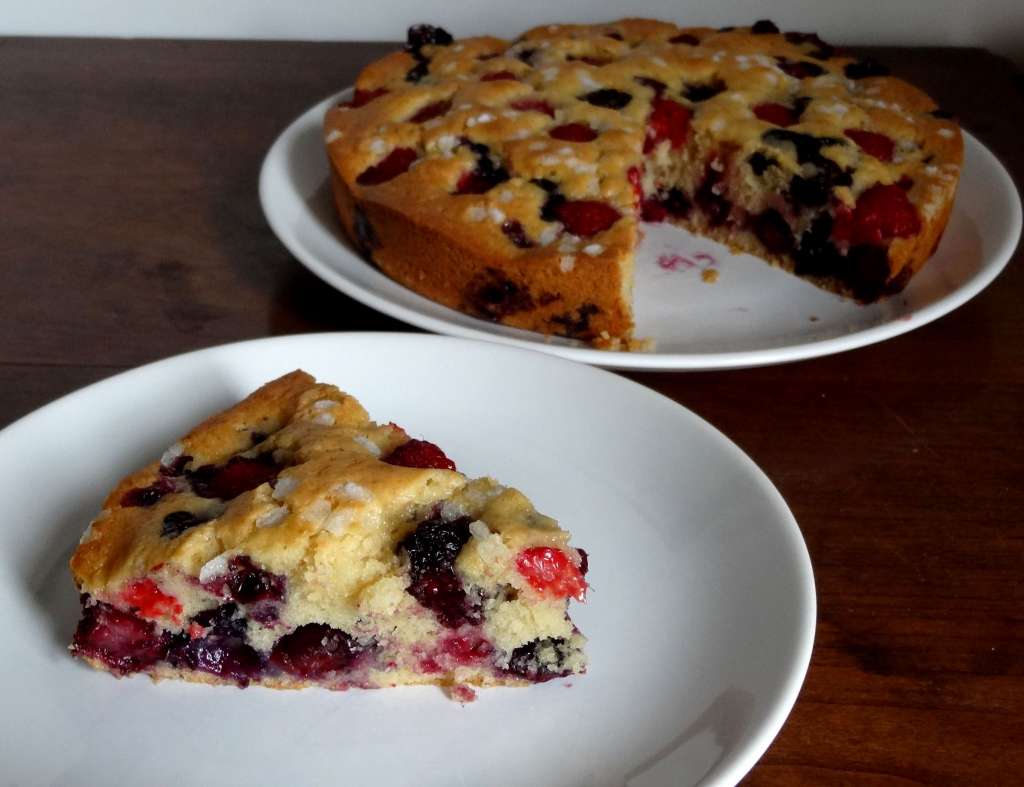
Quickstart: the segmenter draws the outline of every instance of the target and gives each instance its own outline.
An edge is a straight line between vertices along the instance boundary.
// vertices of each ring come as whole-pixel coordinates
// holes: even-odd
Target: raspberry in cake
[[[438,445],[411,437],[395,423],[376,424],[354,398],[299,371],[272,381],[235,406],[206,420],[151,464],[127,477],[111,492],[70,561],[82,603],[82,617],[71,643],[72,654],[118,676],[140,672],[159,678],[280,688],[320,686],[332,689],[428,684],[456,687],[530,684],[585,671],[584,641],[567,614],[569,599],[585,600],[587,554],[569,545],[569,534],[534,508],[524,495],[489,478],[467,479]]]
[[[959,127],[926,95],[873,61],[853,59],[811,33],[783,32],[766,20],[747,28],[685,28],[652,20],[628,19],[600,25],[551,25],[530,30],[511,41],[486,36],[457,40],[439,27],[411,27],[406,47],[366,67],[358,76],[352,99],[327,111],[325,129],[335,201],[344,229],[356,245],[390,277],[435,301],[485,319],[610,348],[627,348],[632,338],[633,257],[642,222],[668,222],[753,254],[828,290],[868,303],[901,290],[933,254],[950,214],[964,151]]]

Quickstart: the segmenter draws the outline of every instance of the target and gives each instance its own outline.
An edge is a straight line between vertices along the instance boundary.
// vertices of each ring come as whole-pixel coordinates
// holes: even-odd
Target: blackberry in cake
[[[601,25],[553,25],[532,29],[512,41],[487,36],[457,40],[439,27],[411,27],[406,47],[364,68],[350,100],[328,111],[324,126],[334,197],[343,227],[354,243],[391,278],[438,302],[488,320],[613,348],[631,346],[633,256],[642,222],[667,221],[759,257],[831,291],[869,303],[901,290],[934,252],[950,213],[964,153],[960,128],[928,96],[873,61],[853,59],[812,33],[782,32],[766,20],[747,28],[685,28],[652,20],[628,19]]]
[[[534,508],[524,495],[489,478],[467,479],[437,445],[410,437],[399,425],[374,423],[354,398],[299,371],[272,381],[235,406],[206,420],[150,465],[128,476],[111,492],[69,563],[82,600],[82,617],[71,643],[72,654],[118,676],[140,672],[158,678],[281,688],[320,686],[333,689],[421,684],[452,686],[463,697],[468,686],[525,685],[585,671],[584,641],[567,614],[569,599],[585,599],[587,555],[569,545],[569,534]]]

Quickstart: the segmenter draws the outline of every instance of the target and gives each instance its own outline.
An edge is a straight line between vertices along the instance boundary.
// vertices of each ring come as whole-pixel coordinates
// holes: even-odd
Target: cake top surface
[[[456,232],[468,222],[480,224],[478,235],[488,248],[503,242],[512,255],[583,251],[599,256],[608,247],[631,244],[644,157],[679,147],[691,135],[741,161],[767,160],[788,180],[811,161],[850,175],[830,184],[835,200],[849,207],[871,185],[907,183],[911,198],[924,215],[941,209],[955,183],[962,157],[960,129],[925,94],[872,61],[851,59],[813,34],[780,32],[770,23],[734,29],[685,28],[652,20],[626,19],[599,25],[553,25],[535,28],[511,42],[487,36],[454,41],[443,31],[425,26],[411,30],[409,46],[366,67],[357,79],[353,101],[329,111],[324,121],[328,150],[336,168],[361,198],[400,206],[409,214],[429,216],[434,226]],[[561,200],[604,205],[570,215],[550,209],[553,187]],[[450,194],[453,202],[437,199],[438,193]]]
[[[241,554],[273,574],[288,574],[295,593],[311,596],[328,587],[339,603],[356,599],[366,585],[397,570],[397,546],[419,521],[432,517],[481,519],[509,550],[534,545],[564,546],[569,536],[551,519],[538,513],[523,495],[488,478],[469,480],[434,445],[411,439],[398,425],[373,423],[356,399],[299,371],[272,381],[235,406],[203,422],[153,463],[124,479],[107,498],[70,562],[80,590],[103,597],[134,578],[158,572],[195,577],[201,583],[224,572],[226,562]]]

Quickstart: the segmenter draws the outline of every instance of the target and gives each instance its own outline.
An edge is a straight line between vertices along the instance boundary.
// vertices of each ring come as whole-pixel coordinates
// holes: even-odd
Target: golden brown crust
[[[908,194],[920,217],[920,233],[891,242],[886,285],[867,299],[901,288],[928,258],[948,219],[963,156],[963,140],[955,123],[931,114],[936,104],[923,92],[896,77],[879,76],[807,35],[756,34],[750,29],[683,28],[654,20],[626,19],[601,25],[549,25],[531,29],[513,42],[487,37],[462,39],[449,46],[427,46],[420,57],[430,68],[419,82],[406,80],[418,59],[408,52],[394,53],[367,67],[356,80],[356,91],[373,98],[363,106],[333,108],[326,114],[325,127],[336,204],[346,232],[388,275],[427,297],[470,314],[537,331],[573,336],[608,346],[631,336],[632,255],[638,238],[636,186],[646,198],[675,183],[693,203],[711,160],[721,160],[733,211],[727,230],[711,227],[700,211],[669,219],[793,270],[793,257],[766,249],[744,221],[767,209],[781,209],[798,236],[810,222],[781,197],[794,175],[809,176],[806,165],[784,141],[766,147],[761,135],[775,125],[755,116],[753,106],[806,101],[794,132],[839,140],[822,154],[852,179],[831,189],[834,205],[852,210],[859,195],[874,185],[911,181]],[[609,229],[580,239],[542,212],[548,194],[535,183],[550,180],[568,200],[599,200],[623,216]],[[642,150],[655,91],[651,79],[665,84],[668,96],[692,112],[688,145],[668,156],[667,149]],[[481,194],[455,194],[458,180],[478,162],[464,138],[484,146],[512,173],[510,179]],[[359,183],[360,176],[398,147],[415,151],[417,158],[408,171],[380,184]],[[845,137],[846,129],[867,130],[896,141],[892,161],[878,160]],[[550,139],[553,126],[582,123],[600,132],[592,142]],[[473,287],[490,276],[512,294],[506,301],[485,308]],[[578,98],[595,89],[615,89],[632,97],[624,107],[606,108]],[[746,164],[751,153],[768,150],[777,169],[761,179]],[[725,86],[719,94],[690,100],[681,86],[717,84]],[[841,278],[810,275],[819,285],[847,294],[857,291]],[[503,226],[511,219],[520,224],[529,246],[517,248]],[[425,121],[415,116],[427,107],[443,109]]]
[[[315,385],[314,378],[301,370],[297,370],[266,384],[230,408],[211,416],[191,430],[176,446],[180,454],[192,456],[195,466],[219,462],[251,445],[253,431],[274,432],[290,418],[301,395]],[[69,562],[76,585],[92,587],[102,584],[112,567],[124,565],[136,547],[138,523],[147,515],[148,509],[121,506],[121,500],[129,490],[147,486],[157,480],[161,462],[157,460],[121,480],[104,500],[101,516],[92,523]]]

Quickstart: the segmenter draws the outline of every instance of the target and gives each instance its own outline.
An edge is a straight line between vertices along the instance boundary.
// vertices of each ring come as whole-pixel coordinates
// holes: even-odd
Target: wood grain
[[[822,785],[1014,784],[1024,779],[1024,457],[1024,271],[1018,256],[993,286],[959,310],[929,326],[873,347],[787,366],[716,373],[630,375],[699,413],[729,435],[763,467],[790,503],[806,537],[818,581],[819,627],[809,675],[791,718],[747,780],[749,784]],[[323,285],[290,257],[265,224],[255,191],[260,161],[277,134],[303,109],[352,80],[359,66],[391,47],[365,44],[0,39],[0,303],[0,426],[61,394],[124,369],[191,349],[258,336],[326,330],[411,330]],[[1007,62],[981,50],[899,49],[870,52],[933,94],[1001,157],[1019,183],[1024,180],[1022,79]]]

